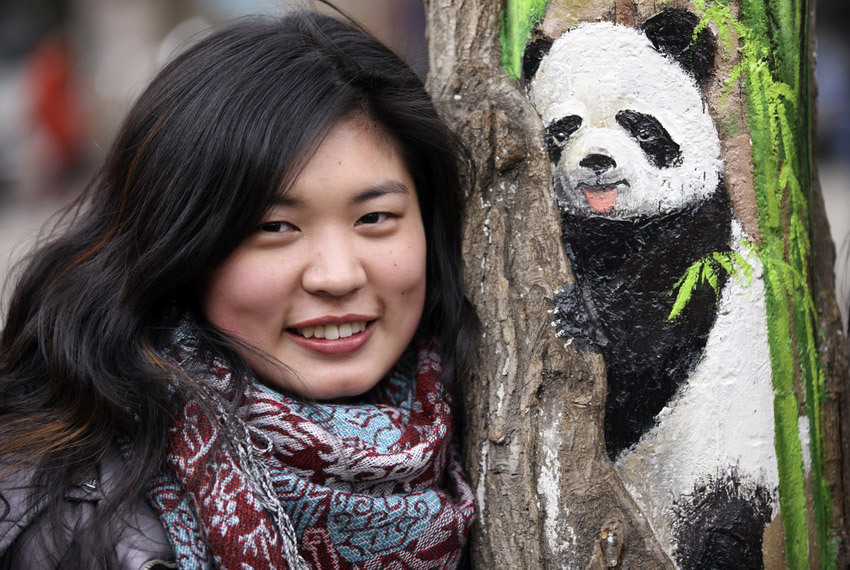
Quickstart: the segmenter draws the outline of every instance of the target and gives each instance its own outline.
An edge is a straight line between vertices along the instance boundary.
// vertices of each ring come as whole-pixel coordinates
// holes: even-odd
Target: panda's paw
[[[608,340],[597,325],[592,312],[579,288],[574,284],[557,291],[555,297],[554,324],[557,329],[557,337],[569,339],[577,344],[578,348],[584,350],[593,346],[602,347],[608,345]]]
[[[737,469],[731,469],[728,473],[696,483],[693,492],[680,497],[674,502],[672,525],[675,542],[674,555],[681,568],[719,568],[752,569],[764,568],[762,540],[766,526],[774,519],[774,507],[777,497],[764,485],[739,476]]]

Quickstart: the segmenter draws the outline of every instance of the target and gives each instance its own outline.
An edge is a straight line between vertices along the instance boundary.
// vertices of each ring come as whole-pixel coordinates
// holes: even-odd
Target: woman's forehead
[[[386,195],[396,194],[415,195],[416,190],[413,178],[402,156],[387,139],[382,130],[361,119],[342,120],[330,131],[291,183],[273,197],[271,206],[299,207],[333,198],[355,205]]]

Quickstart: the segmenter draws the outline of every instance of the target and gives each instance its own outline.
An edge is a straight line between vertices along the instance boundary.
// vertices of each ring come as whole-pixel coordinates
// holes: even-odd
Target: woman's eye
[[[391,214],[384,212],[373,212],[363,216],[358,220],[356,225],[367,224],[376,224],[381,222],[385,220],[391,216]]]
[[[264,232],[271,232],[273,233],[285,231],[290,231],[296,229],[293,225],[286,222],[280,221],[273,221],[271,222],[265,222],[260,225],[260,230]]]

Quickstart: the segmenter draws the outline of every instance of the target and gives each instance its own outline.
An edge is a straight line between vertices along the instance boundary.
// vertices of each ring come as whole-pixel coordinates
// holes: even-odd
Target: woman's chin
[[[305,399],[332,402],[340,402],[350,400],[362,395],[370,390],[380,381],[381,377],[374,378],[369,376],[348,376],[344,378],[325,378],[310,376],[306,378],[302,375],[295,375],[285,378],[271,378],[265,375],[261,377],[264,384],[277,391],[292,394]]]

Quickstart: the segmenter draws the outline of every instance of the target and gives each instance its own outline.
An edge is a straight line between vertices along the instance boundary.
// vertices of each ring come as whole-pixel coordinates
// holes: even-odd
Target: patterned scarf
[[[166,529],[180,568],[455,568],[474,516],[473,498],[452,445],[449,395],[442,384],[440,359],[431,350],[408,351],[391,372],[357,404],[302,402],[255,383],[235,413],[228,413],[221,404],[212,415],[199,401],[190,399],[171,430],[168,468],[149,486],[148,495]],[[174,360],[198,378],[193,339],[185,326],[179,329]],[[216,362],[202,374],[205,389],[225,396],[232,385],[230,372],[222,362]]]

